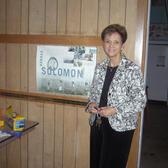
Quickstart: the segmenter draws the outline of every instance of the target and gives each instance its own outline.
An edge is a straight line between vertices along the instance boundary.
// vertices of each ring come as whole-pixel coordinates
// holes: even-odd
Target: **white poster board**
[[[93,76],[96,63],[96,54],[97,50],[96,47],[74,46],[57,46],[39,45],[37,48],[36,72],[37,90],[37,91],[44,92],[49,92],[63,94],[84,96],[88,97],[89,91]]]

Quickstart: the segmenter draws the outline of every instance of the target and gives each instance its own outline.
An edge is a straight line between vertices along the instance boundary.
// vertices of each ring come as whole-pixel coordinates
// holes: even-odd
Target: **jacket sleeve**
[[[98,70],[99,72],[98,67],[98,63],[95,68],[95,70],[92,82],[90,89],[90,92],[88,101],[91,102],[96,102],[97,98],[97,94],[99,93],[97,93],[98,91],[96,82],[97,84],[98,80]]]
[[[141,71],[139,67],[137,65],[133,71],[132,69],[132,73],[130,73],[129,81],[128,92],[128,96],[121,104],[119,103],[116,108],[117,109],[117,113],[115,114],[117,118],[122,120],[123,117],[126,118],[130,116],[130,115],[134,115],[134,114],[139,112],[143,112],[144,109],[146,104],[146,99],[145,88],[143,79]]]
[[[88,97],[88,102],[85,109],[86,113],[88,110],[88,108],[91,102],[98,102],[96,101],[97,99],[97,94],[96,83],[98,76],[98,65],[96,65],[94,74],[92,82],[90,89],[89,98]]]

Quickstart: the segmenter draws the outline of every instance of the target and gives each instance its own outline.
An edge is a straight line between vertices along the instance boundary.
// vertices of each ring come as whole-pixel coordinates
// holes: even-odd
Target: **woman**
[[[126,57],[123,53],[122,50],[127,39],[127,33],[126,28],[122,26],[117,24],[113,24],[106,27],[103,31],[101,35],[103,46],[104,51],[107,57],[102,63],[97,64],[91,88],[89,100],[86,110],[91,113],[90,122],[91,127],[90,156],[90,168],[125,168],[127,163],[129,153],[132,139],[134,132],[137,126],[138,113],[143,111],[145,106],[146,100],[143,78],[141,72],[140,67],[128,59]]]

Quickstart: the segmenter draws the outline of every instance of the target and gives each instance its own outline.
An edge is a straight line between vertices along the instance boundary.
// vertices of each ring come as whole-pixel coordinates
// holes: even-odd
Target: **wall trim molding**
[[[78,96],[67,96],[63,95],[49,94],[37,92],[30,92],[20,91],[12,90],[0,89],[0,96],[10,97],[17,98],[25,99],[36,101],[42,101],[64,103],[69,104],[73,104],[77,105],[86,106],[88,100],[87,99],[87,98],[80,96],[82,97]]]
[[[90,36],[68,36],[50,35],[31,35],[13,34],[0,34],[0,43],[18,43],[35,44],[46,44],[69,45],[77,45],[94,46],[101,46],[102,44],[100,37]]]

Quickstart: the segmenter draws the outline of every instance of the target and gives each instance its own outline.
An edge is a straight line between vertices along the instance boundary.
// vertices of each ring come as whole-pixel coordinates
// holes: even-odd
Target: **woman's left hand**
[[[103,107],[99,108],[99,114],[104,117],[109,117],[107,116],[113,115],[117,112],[116,108],[110,107]]]

